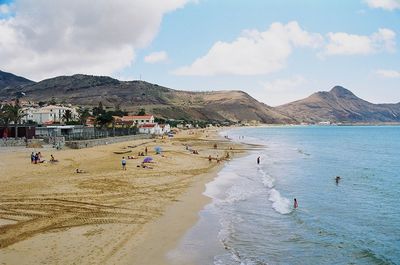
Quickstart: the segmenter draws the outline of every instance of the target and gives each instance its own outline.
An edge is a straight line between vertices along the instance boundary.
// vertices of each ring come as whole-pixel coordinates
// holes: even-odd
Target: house
[[[127,116],[119,117],[119,120],[123,122],[133,122],[133,123],[138,125],[145,124],[150,124],[154,123],[154,116],[152,115],[147,115],[139,116],[135,115],[137,116]]]
[[[67,111],[71,111],[71,120],[77,119],[78,115],[75,109],[73,108],[61,106],[51,105],[39,108],[31,108],[33,107],[24,108],[23,110],[26,115],[25,116],[22,120],[25,122],[29,121],[33,121],[37,123],[38,124],[47,124],[58,123],[64,120],[64,116]]]
[[[161,128],[160,134],[166,134],[170,132],[171,130],[171,126],[168,124],[162,124],[158,126]]]
[[[139,125],[139,133],[144,134],[160,134],[160,128],[158,124],[156,123],[145,123],[147,124],[143,124]]]
[[[143,124],[139,125],[139,133],[144,134],[151,134],[162,135],[170,132],[171,130],[171,128],[169,124],[164,124],[160,125],[157,123],[145,123],[147,124]]]
[[[86,120],[85,124],[90,127],[94,127],[96,123],[96,118],[92,116],[89,116]]]

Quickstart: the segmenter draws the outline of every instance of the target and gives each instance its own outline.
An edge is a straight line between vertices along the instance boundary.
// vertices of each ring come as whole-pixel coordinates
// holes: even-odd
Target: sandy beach
[[[165,254],[175,247],[186,230],[196,222],[198,212],[208,200],[202,195],[204,184],[212,179],[223,164],[214,160],[208,162],[208,156],[223,158],[228,151],[231,157],[244,151],[225,139],[221,139],[215,131],[194,130],[182,132],[172,139],[139,140],[78,150],[30,149],[1,149],[0,204],[0,264],[169,264]],[[127,159],[127,170],[123,171],[121,165],[121,156],[136,156],[147,146],[154,163],[147,164],[150,168],[137,167],[145,158]],[[41,152],[46,162],[38,164],[30,164],[30,155],[32,151]],[[154,154],[156,145],[162,147],[162,154]],[[59,162],[48,162],[52,153]],[[85,172],[77,175],[76,168]],[[197,150],[199,154],[193,154],[192,149]],[[129,153],[121,154],[113,153],[125,151]]]

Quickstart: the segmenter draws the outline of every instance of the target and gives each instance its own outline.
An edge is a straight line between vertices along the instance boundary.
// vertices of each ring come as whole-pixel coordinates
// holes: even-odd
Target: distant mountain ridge
[[[400,103],[394,104],[374,104],[361,99],[348,90],[340,86],[336,86],[329,91],[317,92],[306,98],[276,107],[272,107],[258,101],[243,91],[221,91],[203,92],[181,91],[142,81],[122,81],[106,76],[95,76],[78,74],[70,76],[60,76],[44,80],[36,83],[30,80],[0,71],[0,99],[12,99],[23,91],[27,99],[37,102],[55,100],[59,102],[91,107],[97,106],[100,101],[107,107],[113,107],[118,106],[131,112],[135,112],[142,107],[159,117],[166,118],[195,120],[236,121],[258,121],[264,123],[315,123],[327,121],[349,123],[367,123],[400,122]]]
[[[325,121],[338,122],[360,123],[387,122],[400,122],[400,103],[394,104],[374,104],[359,98],[350,91],[340,86],[336,86],[328,92],[317,92],[306,98],[276,107],[276,110],[283,114],[291,117],[300,122],[312,122],[312,123]]]
[[[11,87],[17,87],[17,86],[33,84],[34,82],[28,79],[18,76],[15,75],[11,73],[4,72],[0,70],[0,90]]]

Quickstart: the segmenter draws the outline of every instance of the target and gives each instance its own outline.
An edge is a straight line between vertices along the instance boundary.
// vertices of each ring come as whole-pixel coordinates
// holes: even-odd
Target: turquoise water
[[[266,145],[262,149],[251,151],[249,155],[231,161],[224,167],[215,180],[207,185],[205,194],[214,200],[200,212],[200,221],[187,233],[178,249],[171,253],[172,258],[182,261],[193,261],[202,264],[400,264],[400,127],[332,127],[280,127],[244,129],[231,130],[225,133],[233,140]],[[293,210],[293,198],[297,198],[300,207]],[[340,182],[335,184],[335,176],[341,176]],[[256,159],[260,155],[261,163],[257,166]]]

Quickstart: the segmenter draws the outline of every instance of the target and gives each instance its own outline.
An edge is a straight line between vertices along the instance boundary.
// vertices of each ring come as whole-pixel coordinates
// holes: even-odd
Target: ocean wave
[[[261,174],[261,180],[264,186],[266,186],[268,188],[273,188],[274,186],[274,178],[268,174],[260,168],[259,170]]]
[[[292,211],[291,207],[291,203],[290,200],[282,196],[281,195],[276,189],[271,189],[269,192],[269,199],[272,203],[272,206],[274,210],[282,214],[287,214],[291,212]]]
[[[234,184],[236,179],[240,177],[239,175],[233,172],[228,172],[224,171],[226,172],[220,172],[216,178],[212,181],[206,184],[206,189],[203,193],[204,195],[213,199],[215,199],[219,200],[224,199],[220,196],[224,196],[225,191]]]
[[[251,197],[255,194],[255,192],[243,189],[243,187],[237,186],[232,186],[227,192],[227,197],[223,200],[220,202],[231,204],[239,201],[243,201],[246,200]]]

